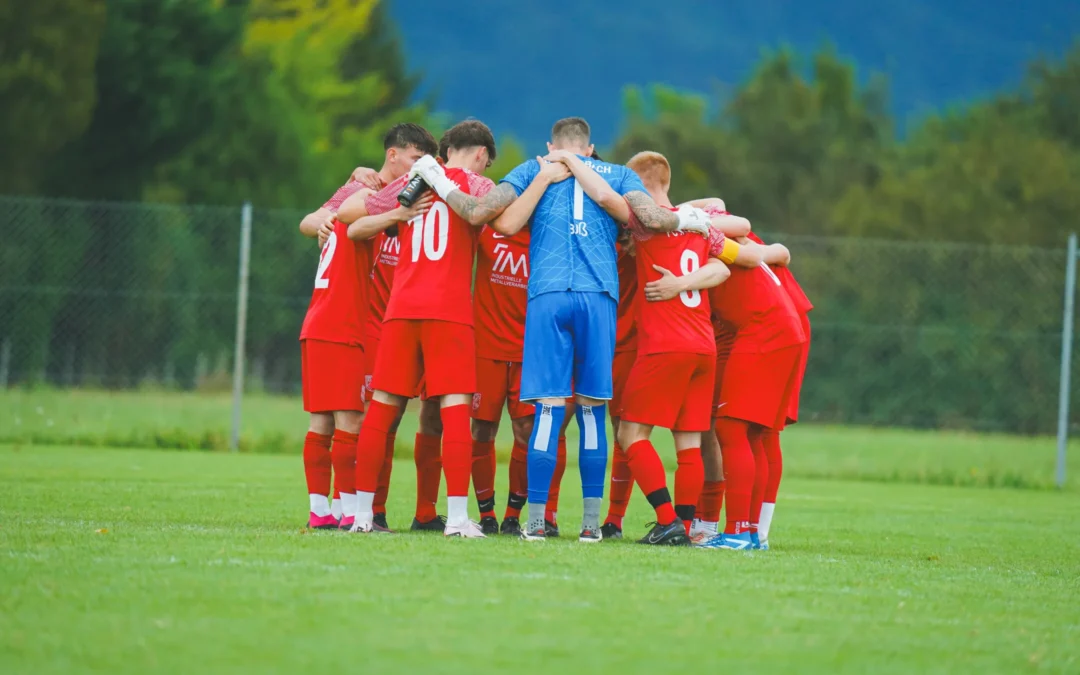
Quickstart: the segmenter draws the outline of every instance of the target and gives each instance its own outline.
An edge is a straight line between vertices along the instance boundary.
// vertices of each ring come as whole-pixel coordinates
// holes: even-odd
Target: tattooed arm
[[[456,213],[473,226],[478,226],[491,222],[504,212],[509,205],[517,199],[517,194],[513,186],[502,182],[484,196],[479,198],[466,194],[460,190],[453,191],[446,197],[446,202]]]
[[[646,228],[654,231],[667,232],[678,230],[679,218],[675,212],[660,206],[645,192],[634,191],[625,194],[625,200],[634,214]]]

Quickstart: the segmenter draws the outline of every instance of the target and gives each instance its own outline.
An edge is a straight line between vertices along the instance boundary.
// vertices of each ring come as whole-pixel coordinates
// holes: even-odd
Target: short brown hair
[[[590,127],[586,120],[580,117],[568,117],[557,121],[553,126],[551,134],[552,142],[563,140],[579,143],[583,145],[588,145],[590,141],[591,131]]]
[[[384,139],[384,150],[395,148],[405,149],[411,146],[427,154],[435,154],[438,149],[437,144],[432,134],[426,128],[414,123],[401,123],[391,127]]]
[[[494,161],[496,157],[496,149],[494,137],[489,127],[479,120],[472,119],[461,122],[453,126],[444,134],[439,143],[439,155],[446,161],[449,150],[454,150],[473,147],[485,147],[488,152],[489,159]]]
[[[658,183],[666,189],[670,186],[671,178],[671,170],[669,162],[664,155],[653,151],[644,151],[636,154],[627,162],[626,166],[635,172],[646,183]]]

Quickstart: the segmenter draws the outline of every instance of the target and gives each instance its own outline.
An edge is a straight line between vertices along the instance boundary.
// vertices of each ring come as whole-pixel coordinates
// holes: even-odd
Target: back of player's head
[[[652,185],[660,186],[665,190],[669,189],[671,178],[671,170],[669,162],[664,155],[653,151],[645,151],[635,154],[625,165],[635,172],[647,186]]]
[[[443,136],[439,143],[439,154],[445,161],[450,151],[478,147],[486,148],[489,160],[493,161],[496,157],[496,149],[494,137],[489,127],[479,120],[471,119],[460,122],[449,129]]]
[[[424,153],[434,155],[438,150],[438,145],[433,135],[426,128],[414,123],[401,123],[391,127],[384,139],[384,150],[395,148],[403,149],[414,147]]]
[[[590,160],[591,159],[598,161],[603,161],[599,153],[594,150],[590,156]]]
[[[585,147],[590,145],[591,129],[586,120],[580,117],[568,117],[557,121],[553,126],[551,134],[551,143],[557,146]]]

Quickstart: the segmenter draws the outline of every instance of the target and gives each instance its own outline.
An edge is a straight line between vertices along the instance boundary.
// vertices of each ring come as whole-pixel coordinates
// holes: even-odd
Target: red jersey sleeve
[[[378,215],[391,211],[399,206],[397,199],[398,195],[408,182],[408,173],[393,181],[380,191],[369,196],[365,200],[365,205],[368,215]]]
[[[713,205],[709,205],[702,209],[705,213],[711,217],[730,215],[730,213],[725,210]]]
[[[352,180],[339,188],[329,200],[321,207],[336,212],[340,207],[343,202],[351,196],[366,187],[361,183]]]
[[[630,218],[625,227],[636,240],[643,241],[650,239],[654,234],[639,220],[635,213],[631,210],[630,214]]]
[[[469,194],[478,198],[483,197],[495,187],[495,183],[491,180],[482,175],[471,172],[467,172],[469,183]]]
[[[727,239],[725,235],[717,229],[710,227],[708,240],[709,244],[709,257],[721,257],[724,251],[725,243]]]

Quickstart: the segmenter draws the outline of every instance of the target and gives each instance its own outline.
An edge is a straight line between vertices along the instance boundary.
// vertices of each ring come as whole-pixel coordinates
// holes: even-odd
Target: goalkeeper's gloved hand
[[[708,235],[711,224],[711,218],[704,210],[688,206],[682,206],[675,212],[679,222],[677,229],[680,231],[690,231],[699,233],[703,235]]]
[[[452,191],[459,190],[458,185],[448,178],[443,167],[431,155],[425,155],[414,163],[410,171],[410,178],[419,175],[444,201]]]

